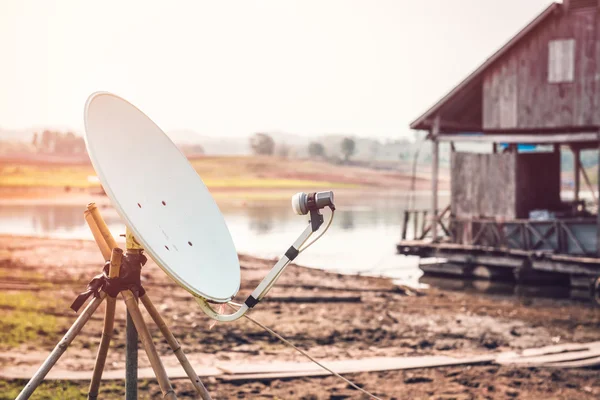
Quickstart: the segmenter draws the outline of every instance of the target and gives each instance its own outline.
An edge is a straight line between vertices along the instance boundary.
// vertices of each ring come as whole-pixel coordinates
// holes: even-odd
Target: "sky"
[[[83,106],[88,96],[95,91],[111,91],[134,103],[165,130],[188,129],[205,136],[245,136],[255,132],[276,131],[304,135],[348,133],[380,139],[410,135],[409,124],[457,84],[552,2],[548,0],[357,0],[166,1],[0,0],[0,129],[24,129],[43,126],[83,130]]]

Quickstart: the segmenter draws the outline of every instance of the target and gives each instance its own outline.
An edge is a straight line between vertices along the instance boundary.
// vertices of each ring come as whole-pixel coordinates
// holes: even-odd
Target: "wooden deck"
[[[486,267],[490,271],[490,278],[502,277],[519,281],[532,281],[538,283],[546,282],[571,284],[572,281],[581,285],[583,281],[593,285],[594,281],[600,277],[600,258],[557,254],[542,250],[527,250],[446,243],[435,243],[425,240],[417,241],[402,241],[397,246],[398,254],[418,256],[425,259],[434,258],[441,260],[436,263],[425,263],[420,267],[424,272],[445,275],[457,275],[467,277],[478,277],[476,269],[480,267]]]

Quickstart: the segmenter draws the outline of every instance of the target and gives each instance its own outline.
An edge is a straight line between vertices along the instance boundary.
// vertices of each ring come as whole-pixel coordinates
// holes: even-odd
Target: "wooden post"
[[[139,335],[131,315],[129,308],[128,307],[126,314],[126,378],[125,382],[126,390],[126,400],[134,400],[138,398],[138,349]],[[138,243],[130,229],[126,226],[126,243],[127,255],[138,254],[143,250],[143,247]],[[137,299],[133,300],[137,303]]]
[[[160,359],[157,351],[152,341],[152,338],[148,328],[145,323],[141,313],[136,299],[132,292],[128,290],[121,292],[121,293],[132,320],[139,334],[140,338],[158,382],[161,390],[165,399],[177,399],[170,383],[165,369]]]
[[[439,146],[438,137],[440,129],[440,117],[439,114],[435,116],[432,128],[430,134],[433,146],[432,147],[432,202],[431,211],[432,225],[431,223],[432,231],[432,241],[436,243],[437,239],[438,225],[437,221],[438,201],[438,178],[439,156]]]
[[[93,400],[98,399],[99,388],[111,339],[113,334],[116,299],[107,295],[107,301],[101,340],[98,350],[92,378],[89,388],[88,399]],[[118,278],[122,261],[123,253],[121,249],[116,247],[112,249],[109,271],[109,278]]]
[[[571,147],[573,153],[574,161],[573,167],[574,171],[574,200],[575,202],[579,201],[580,183],[580,149],[575,147]]]
[[[581,162],[579,166],[579,171],[581,175],[582,175],[587,186],[591,193],[593,200],[596,205],[598,205],[598,197],[596,194],[596,190],[592,184],[588,175],[585,169],[583,168],[582,167]]]
[[[597,254],[600,258],[600,201],[596,203],[597,205],[597,240],[596,247],[597,245]],[[598,183],[597,181],[598,187],[598,193],[599,193],[598,197],[600,198],[600,130],[598,133],[598,165],[597,169],[598,173]]]
[[[407,227],[408,229],[410,211],[409,210],[405,210],[404,212],[404,216],[403,223],[401,239],[404,240],[406,240],[407,236]]]
[[[494,142],[493,145],[493,154],[497,154],[498,152],[498,143]]]

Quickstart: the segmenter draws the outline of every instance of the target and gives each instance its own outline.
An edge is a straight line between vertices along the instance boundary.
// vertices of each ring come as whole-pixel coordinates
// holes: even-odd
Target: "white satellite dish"
[[[247,299],[233,314],[219,314],[208,302],[227,303],[236,295],[240,286],[240,266],[232,239],[221,213],[206,187],[185,157],[157,125],[136,107],[118,96],[103,91],[90,95],[85,107],[86,145],[96,172],[114,206],[144,248],[163,270],[180,285],[193,294],[203,311],[212,318],[222,321],[232,321],[241,317],[264,297],[289,263],[302,251],[323,235],[325,231],[310,243],[306,244],[310,236],[319,229],[324,221],[320,209],[330,207],[332,212],[327,228],[333,219],[333,192],[301,193],[293,197],[292,206],[296,213],[302,215],[311,214],[308,226]]]
[[[183,154],[158,126],[140,110],[122,98],[106,92],[96,92],[88,98],[85,108],[85,140],[92,163],[105,190],[115,208],[147,252],[165,272],[179,284],[195,296],[221,303],[231,300],[238,292],[240,285],[240,265],[230,233],[219,209],[205,185]]]

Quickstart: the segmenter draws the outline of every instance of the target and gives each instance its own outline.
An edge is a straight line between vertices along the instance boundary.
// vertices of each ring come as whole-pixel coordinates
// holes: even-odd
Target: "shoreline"
[[[336,360],[389,356],[402,357],[432,355],[485,354],[569,342],[587,342],[600,340],[600,309],[579,304],[541,299],[522,300],[447,291],[431,288],[423,292],[408,291],[387,279],[344,275],[291,265],[262,303],[251,312],[253,316],[319,359]],[[3,287],[0,306],[3,310],[0,351],[1,368],[36,368],[76,317],[67,307],[102,266],[101,256],[93,240],[26,239],[0,235],[0,283]],[[525,369],[506,366],[456,367],[352,374],[348,376],[367,389],[385,397],[410,398],[447,394],[462,399],[484,394],[499,399],[514,394],[523,399],[536,399],[560,392],[559,398],[596,398],[600,393],[596,370],[571,370]],[[202,313],[191,296],[172,281],[150,260],[143,269],[143,282],[151,297],[194,365],[210,367],[220,362],[243,363],[306,360],[249,322],[220,323],[208,330],[209,320]],[[329,399],[331,395],[362,398],[334,377],[317,377],[267,382],[253,381],[235,384],[206,379],[207,387],[215,397],[287,398]],[[102,307],[59,362],[63,370],[91,370],[102,326]],[[238,299],[245,298],[272,266],[273,261],[240,255],[242,283]],[[119,303],[114,337],[106,369],[118,369],[124,366],[124,307]],[[14,397],[25,382],[0,380],[0,387],[7,398]],[[171,352],[156,329],[150,329],[159,352],[167,361]],[[61,386],[78,394],[86,392],[87,382],[60,381]],[[154,380],[143,382],[142,395],[153,396],[159,390]],[[174,386],[179,395],[190,394],[191,383],[177,379]],[[103,383],[103,391],[109,384],[114,397],[122,396],[123,382]],[[328,298],[341,296],[359,297],[359,301],[329,302]],[[140,351],[140,368],[148,367],[147,359]],[[55,383],[46,382],[45,390],[56,390]],[[47,328],[36,327],[39,318]],[[11,332],[25,332],[18,337]]]
[[[106,195],[99,193],[99,188],[91,190],[87,189],[72,189],[67,192],[59,188],[0,188],[0,206],[15,206],[20,205],[39,206],[54,205],[58,206],[81,205],[83,209],[88,203],[93,202],[102,207],[111,207],[110,199]],[[278,203],[289,202],[293,194],[307,189],[298,188],[280,189],[209,189],[219,207],[247,206],[256,203]],[[364,197],[375,198],[396,198],[403,201],[408,197],[410,192],[401,188],[388,189],[384,188],[365,187],[353,189],[333,189],[337,201],[341,201],[345,204],[364,204]],[[431,192],[425,188],[411,192],[415,197],[429,197]],[[438,190],[439,197],[449,197],[450,193],[448,189]]]

